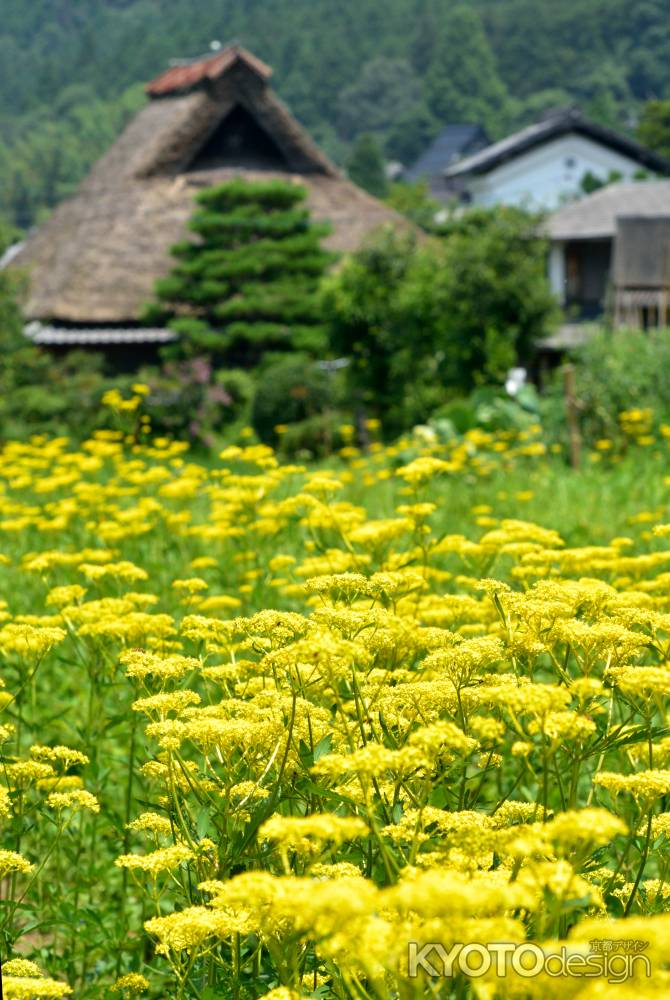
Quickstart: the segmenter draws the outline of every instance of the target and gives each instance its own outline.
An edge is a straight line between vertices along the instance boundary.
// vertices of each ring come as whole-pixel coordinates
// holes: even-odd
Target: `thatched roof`
[[[617,219],[622,216],[641,216],[652,218],[670,215],[670,180],[623,182],[609,185],[587,196],[560,208],[548,217],[545,227],[550,239],[558,241],[588,239],[613,239],[617,230]]]
[[[103,158],[96,164],[74,197],[58,206],[48,221],[29,238],[12,263],[28,270],[29,292],[24,306],[27,318],[78,324],[120,324],[136,322],[144,304],[152,298],[155,280],[169,272],[173,262],[168,249],[184,237],[198,188],[240,176],[250,179],[288,178],[307,187],[309,207],[315,220],[331,222],[334,231],[325,243],[338,252],[354,250],[373,229],[388,221],[401,222],[401,217],[346,179],[318,148],[267,84],[270,69],[245,51],[234,46],[210,58],[171,68],[146,87],[150,99]],[[248,145],[235,159],[240,143]],[[249,149],[258,142],[258,157]]]

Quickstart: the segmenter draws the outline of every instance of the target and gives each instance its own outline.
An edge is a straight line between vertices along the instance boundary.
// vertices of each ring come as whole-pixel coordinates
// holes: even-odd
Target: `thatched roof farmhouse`
[[[308,205],[314,218],[331,222],[330,248],[341,251],[353,250],[378,225],[400,217],[344,177],[309,137],[269,86],[270,68],[239,46],[231,46],[209,57],[172,67],[146,86],[149,101],[93,169],[74,196],[57,207],[47,222],[28,239],[11,264],[26,269],[30,283],[25,306],[29,335],[41,343],[68,344],[161,340],[167,332],[138,329],[142,306],[151,299],[155,280],[171,268],[170,247],[183,238],[198,189],[236,176],[293,179],[308,188]]]

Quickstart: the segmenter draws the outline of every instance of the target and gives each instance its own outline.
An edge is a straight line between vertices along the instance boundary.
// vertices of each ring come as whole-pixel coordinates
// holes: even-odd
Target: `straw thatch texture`
[[[370,232],[385,222],[403,223],[400,216],[344,178],[315,145],[267,85],[265,76],[253,72],[246,61],[234,60],[223,76],[187,93],[174,93],[151,100],[93,169],[74,197],[58,206],[46,224],[30,237],[12,264],[28,270],[29,290],[24,307],[27,318],[76,323],[125,323],[137,321],[145,303],[151,299],[155,281],[171,269],[170,246],[184,238],[198,188],[239,176],[249,179],[287,178],[305,186],[313,219],[332,223],[333,231],[325,243],[338,252],[354,250]],[[234,166],[205,171],[189,169],[195,155],[236,105],[244,107],[274,140],[286,164],[286,170],[260,171]]]

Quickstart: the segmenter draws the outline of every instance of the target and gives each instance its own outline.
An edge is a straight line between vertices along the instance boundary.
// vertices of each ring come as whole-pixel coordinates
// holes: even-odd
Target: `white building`
[[[642,172],[655,176],[670,174],[670,162],[623,135],[587,119],[574,108],[551,113],[546,118],[447,167],[444,174],[448,187],[466,203],[483,206],[502,204],[515,205],[533,210],[553,210],[583,194],[581,183],[586,174],[604,182],[615,172],[623,180],[632,180]]]

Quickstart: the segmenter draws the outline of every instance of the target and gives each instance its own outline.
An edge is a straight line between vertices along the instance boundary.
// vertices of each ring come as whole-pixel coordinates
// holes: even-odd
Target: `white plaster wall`
[[[498,204],[511,204],[534,209],[554,209],[577,195],[582,177],[587,171],[605,180],[611,171],[619,171],[625,179],[631,179],[640,168],[639,162],[620,154],[581,135],[568,134],[527,152],[499,166],[486,175],[469,179],[468,186],[473,204],[487,206]]]
[[[548,276],[551,289],[553,293],[561,305],[565,304],[566,296],[565,243],[557,241],[550,246],[548,258]]]

